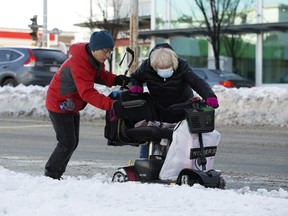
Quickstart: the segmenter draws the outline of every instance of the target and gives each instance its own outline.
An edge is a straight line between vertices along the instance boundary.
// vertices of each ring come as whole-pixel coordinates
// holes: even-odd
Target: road
[[[282,188],[288,190],[288,135],[287,128],[275,127],[253,127],[216,125],[216,129],[221,133],[221,140],[218,148],[214,165],[215,169],[220,169],[227,182],[227,188],[234,189],[242,188],[248,186],[252,189],[265,188],[269,190]],[[43,175],[45,163],[56,145],[55,136],[53,129],[49,120],[43,119],[8,117],[0,117],[0,166],[13,171],[25,173],[36,176]],[[106,141],[103,135],[105,123],[102,119],[94,122],[81,121],[80,138],[80,143],[71,160],[64,175],[69,176],[81,176],[90,177],[99,173],[111,176],[118,167],[126,165],[129,159],[133,160],[137,159],[139,148],[130,146],[115,147],[106,145]]]

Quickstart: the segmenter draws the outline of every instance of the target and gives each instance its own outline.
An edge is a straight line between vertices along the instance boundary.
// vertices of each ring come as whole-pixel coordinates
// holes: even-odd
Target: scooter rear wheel
[[[128,180],[128,176],[126,172],[122,169],[117,171],[116,171],[113,176],[112,178],[112,182],[121,182],[119,183],[127,182]]]

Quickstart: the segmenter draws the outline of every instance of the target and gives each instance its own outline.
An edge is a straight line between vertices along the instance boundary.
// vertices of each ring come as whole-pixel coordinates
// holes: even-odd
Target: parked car
[[[0,86],[16,86],[20,84],[27,85],[35,85],[44,86],[49,85],[52,78],[54,74],[65,60],[68,58],[62,51],[55,49],[50,48],[30,47],[0,47]]]
[[[205,79],[207,83],[211,86],[218,85],[220,85],[231,88],[234,87],[238,88],[243,87],[253,87],[255,86],[255,82],[251,80],[245,78],[235,73],[228,71],[217,70],[213,69],[203,68],[193,68],[193,71],[198,74],[201,78]]]

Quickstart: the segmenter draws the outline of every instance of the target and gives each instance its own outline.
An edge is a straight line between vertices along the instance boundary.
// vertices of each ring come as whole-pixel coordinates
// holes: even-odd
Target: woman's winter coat
[[[190,66],[188,62],[183,59],[178,57],[178,68],[174,72],[172,76],[166,79],[160,77],[154,69],[150,65],[150,56],[152,52],[156,49],[163,47],[173,49],[170,45],[166,43],[163,44],[159,44],[154,47],[149,54],[149,58],[144,61],[135,72],[130,75],[134,80],[134,85],[142,86],[145,82],[147,85],[147,87],[151,96],[155,102],[165,108],[167,108],[173,104],[186,102],[188,100],[193,96],[193,90],[199,94],[204,100],[210,97],[216,97],[215,94],[208,83],[197,75]]]

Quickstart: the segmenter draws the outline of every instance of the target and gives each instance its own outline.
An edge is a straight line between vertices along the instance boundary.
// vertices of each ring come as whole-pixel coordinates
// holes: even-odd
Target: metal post
[[[93,0],[90,0],[90,18],[92,22],[93,13],[92,2],[92,1]]]
[[[48,46],[49,43],[48,42],[49,39],[48,38],[49,34],[48,36],[47,23],[47,0],[43,0],[43,31],[42,42],[42,46],[44,47]]]
[[[151,0],[151,19],[150,26],[151,30],[156,30],[156,0]],[[151,41],[150,48],[152,49],[153,46],[154,48],[155,44],[155,36],[153,36],[151,37]]]
[[[132,8],[130,20],[130,46],[133,51],[134,51],[135,55],[134,61],[130,69],[130,73],[131,72],[135,71],[138,65],[138,0],[131,0],[131,8]]]
[[[258,35],[257,33],[256,51],[256,58],[255,65],[256,71],[255,80],[256,86],[259,86],[263,84],[263,46],[262,48],[263,42],[263,33],[259,33]],[[257,0],[256,12],[257,16],[257,23],[262,23],[263,21],[263,0]]]

